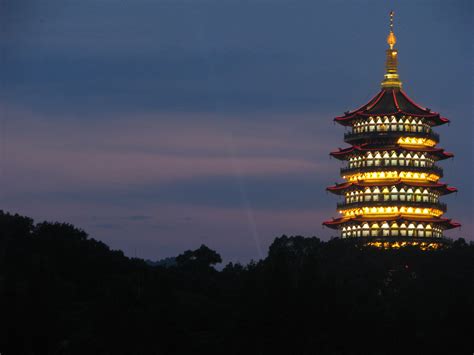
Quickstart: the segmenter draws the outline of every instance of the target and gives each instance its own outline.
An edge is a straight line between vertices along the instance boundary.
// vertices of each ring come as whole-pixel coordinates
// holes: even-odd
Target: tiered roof
[[[423,182],[405,181],[399,179],[395,181],[391,180],[375,182],[368,182],[364,181],[354,182],[346,182],[327,187],[327,191],[329,191],[335,194],[342,195],[347,191],[353,188],[361,187],[390,186],[398,185],[402,186],[419,187],[428,188],[439,191],[443,195],[444,195],[459,191],[454,187],[450,187],[446,184],[442,183],[427,182]]]
[[[351,125],[354,119],[378,116],[407,116],[425,118],[434,125],[441,125],[449,122],[449,119],[442,117],[437,112],[433,112],[428,108],[421,107],[408,97],[404,91],[401,88],[391,87],[382,88],[381,91],[366,104],[355,110],[346,112],[343,116],[336,117],[334,121],[345,126]]]
[[[333,229],[338,229],[340,225],[353,221],[354,222],[380,222],[384,221],[391,222],[418,222],[435,223],[441,226],[445,229],[450,229],[457,228],[461,226],[461,224],[450,219],[444,218],[414,217],[410,216],[409,218],[405,217],[401,214],[391,216],[384,216],[370,217],[364,216],[346,217],[334,218],[331,220],[323,222],[323,225]]]
[[[359,145],[354,145],[350,147],[344,149],[340,148],[336,151],[331,152],[330,155],[340,160],[344,160],[347,156],[356,151],[403,151],[408,150],[400,145],[386,146],[376,147],[372,147],[368,143],[364,143]],[[426,147],[410,147],[410,151],[418,152],[423,153],[429,153],[436,157],[440,160],[454,157],[454,153],[446,152],[443,148],[439,148],[424,146]]]

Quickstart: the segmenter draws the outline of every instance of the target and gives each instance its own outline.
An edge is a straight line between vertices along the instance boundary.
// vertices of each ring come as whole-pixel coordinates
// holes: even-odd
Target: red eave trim
[[[452,221],[449,221],[449,225],[451,227],[446,229],[458,228],[462,226],[461,223],[454,221],[450,220]]]
[[[404,111],[401,110],[396,97],[395,90],[392,90],[392,95],[397,111],[395,112],[389,112],[376,114],[375,116],[388,116],[397,114],[401,114],[408,115],[413,117],[434,118],[432,119],[438,118],[440,124],[448,123],[450,120],[444,117],[440,117],[439,113],[429,111],[425,108],[419,105],[412,100],[408,96],[404,91],[400,89],[399,91],[404,98],[414,106],[418,109],[425,112],[424,114],[416,114]],[[367,104],[363,105],[357,109],[349,112],[343,116],[338,116],[333,119],[339,123],[346,122],[358,116],[367,117],[374,116],[374,114],[366,113],[366,111],[373,109],[382,98],[387,92],[387,89],[382,89],[379,93],[370,100]]]
[[[416,114],[403,111],[399,110],[401,111],[392,112],[378,113],[376,114],[360,112],[356,112],[354,113],[349,116],[340,116],[335,118],[334,121],[338,122],[344,122],[358,116],[362,117],[366,117],[389,116],[399,114],[401,114],[413,117],[430,118],[435,118],[439,116],[438,114]],[[440,117],[441,124],[442,124],[450,122],[448,119],[444,118],[443,119]]]
[[[403,113],[402,114],[414,117],[420,117],[429,118],[437,117],[440,115],[436,113],[432,114],[417,114],[411,113],[404,111],[400,110],[399,113]]]
[[[362,217],[355,217],[349,218],[343,217],[337,218],[323,222],[323,225],[335,229],[340,225],[351,221],[358,222],[384,221],[396,221],[400,220],[421,222],[440,223],[445,225],[446,229],[458,228],[462,225],[458,222],[452,221],[451,219],[443,218],[421,218],[411,217],[407,218],[399,215],[389,217],[372,218]]]
[[[398,102],[396,98],[395,91],[396,90],[392,90],[392,95],[394,102],[396,109],[397,107],[398,112],[401,112],[401,110],[398,104]]]
[[[444,183],[434,183],[414,182],[410,182],[398,180],[384,183],[378,182],[369,183],[357,182],[346,182],[327,187],[326,190],[336,194],[345,190],[353,186],[361,187],[382,186],[390,186],[395,185],[404,184],[408,186],[419,187],[423,187],[435,189],[440,189],[444,190],[444,194],[448,194],[453,193],[458,191],[458,189],[454,187],[450,187]]]
[[[377,98],[371,105],[369,101],[370,106],[367,105],[365,110],[369,110],[376,106],[376,105],[386,93],[386,90],[384,89],[382,89]]]
[[[378,103],[385,93],[385,89],[383,89],[378,93],[373,97],[373,98],[369,100],[369,102],[352,111],[350,111],[344,116],[339,116],[334,118],[335,121],[344,121],[349,119],[357,115],[362,113],[366,110],[373,107],[374,106]]]
[[[444,149],[442,148],[427,147],[421,148],[412,148],[408,149],[398,146],[393,147],[384,149],[379,147],[375,148],[371,148],[365,147],[368,143],[364,143],[360,145],[354,145],[350,147],[341,149],[341,148],[337,151],[330,152],[330,155],[336,158],[343,156],[352,152],[356,150],[359,151],[370,151],[393,150],[408,150],[416,152],[437,153],[441,153],[445,158],[450,158],[454,157],[454,153],[444,151]]]

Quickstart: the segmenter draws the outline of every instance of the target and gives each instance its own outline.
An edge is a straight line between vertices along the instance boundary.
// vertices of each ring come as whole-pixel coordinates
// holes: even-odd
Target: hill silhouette
[[[470,353],[474,350],[472,328],[474,312],[474,245],[459,239],[443,250],[425,252],[414,248],[392,251],[365,248],[337,239],[326,242],[313,238],[283,236],[274,240],[265,259],[245,265],[229,263],[219,272],[213,266],[222,261],[219,254],[205,246],[184,252],[163,265],[125,256],[69,224],[44,222],[36,224],[31,218],[0,212],[0,351],[1,355],[20,354],[279,354],[329,354]]]

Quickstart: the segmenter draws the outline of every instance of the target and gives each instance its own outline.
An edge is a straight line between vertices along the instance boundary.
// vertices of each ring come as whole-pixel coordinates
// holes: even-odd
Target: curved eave
[[[430,114],[424,115],[411,113],[404,111],[393,111],[395,112],[390,112],[376,113],[378,114],[371,113],[357,112],[348,116],[343,116],[335,117],[334,121],[344,126],[351,126],[354,119],[359,118],[365,118],[377,116],[402,116],[400,115],[422,118],[427,118],[433,121],[435,126],[439,126],[450,122],[449,118],[442,117],[438,114],[433,114],[435,115]]]
[[[417,104],[405,94],[404,90],[392,88],[384,88],[366,104],[355,110],[346,112],[343,116],[339,116],[333,119],[336,122],[346,126],[351,124],[352,120],[356,118],[366,118],[372,116],[398,116],[402,115],[422,118],[426,118],[433,121],[434,125],[441,125],[449,122],[449,119],[440,116],[440,114],[432,111]]]
[[[447,184],[439,183],[408,182],[400,180],[396,181],[392,181],[371,183],[367,182],[347,182],[328,187],[325,189],[328,191],[338,195],[343,195],[347,189],[354,186],[357,187],[387,186],[399,185],[402,184],[407,186],[416,187],[423,187],[440,190],[442,195],[446,195],[458,191],[457,188],[447,186]]]
[[[389,217],[350,217],[352,218],[343,217],[337,218],[323,222],[322,224],[327,227],[334,229],[338,229],[346,223],[351,222],[368,222],[391,221],[409,221],[422,222],[435,223],[442,226],[446,230],[461,227],[461,224],[450,219],[442,218],[431,218],[405,217],[402,215],[397,215]]]
[[[449,152],[444,151],[444,149],[440,148],[427,147],[421,148],[415,148],[415,147],[408,149],[401,146],[386,147],[382,147],[370,148],[366,147],[367,143],[359,145],[354,145],[350,147],[346,148],[341,148],[337,151],[330,152],[330,155],[337,159],[341,160],[345,160],[345,157],[355,151],[370,151],[393,150],[397,151],[402,150],[407,150],[417,152],[423,152],[430,153],[437,156],[440,160],[454,157],[454,154]]]

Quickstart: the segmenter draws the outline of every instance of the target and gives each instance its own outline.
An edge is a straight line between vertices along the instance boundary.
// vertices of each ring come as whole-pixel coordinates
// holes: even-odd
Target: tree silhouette
[[[213,267],[222,261],[219,254],[206,246],[186,251],[175,258],[176,264],[148,263],[138,258],[130,258],[89,237],[85,232],[67,224],[45,222],[36,224],[29,218],[0,212],[0,353],[4,355],[71,354],[132,355],[165,354],[337,354],[470,353],[474,347],[470,324],[474,318],[474,245],[461,238],[442,250],[424,252],[415,248],[387,251],[365,248],[337,239],[326,242],[313,238],[283,236],[274,240],[266,258],[246,265],[229,263],[219,272]]]
[[[193,251],[189,250],[177,256],[176,260],[178,267],[185,268],[190,268],[194,269],[203,270],[211,268],[212,266],[222,262],[221,256],[216,252],[210,249],[206,245],[201,245],[199,248]]]

